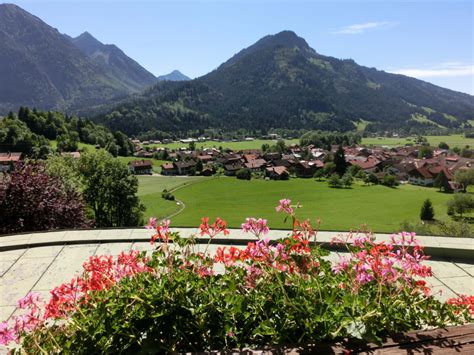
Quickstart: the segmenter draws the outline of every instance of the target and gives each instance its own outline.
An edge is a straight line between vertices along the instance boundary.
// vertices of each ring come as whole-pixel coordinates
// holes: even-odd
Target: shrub
[[[243,232],[253,233],[255,241],[240,249],[233,246],[218,248],[215,255],[194,251],[196,237],[183,238],[169,229],[169,220],[159,224],[152,218],[148,227],[155,229],[151,241],[157,247],[150,258],[136,251],[121,254],[116,260],[110,256],[95,256],[85,263],[83,275],[53,289],[51,299],[45,306],[36,294],[30,294],[17,303],[26,313],[0,325],[3,343],[21,338],[22,350],[28,353],[49,353],[62,352],[84,353],[195,352],[259,346],[271,344],[282,345],[308,343],[319,341],[338,341],[348,338],[380,343],[385,335],[409,330],[466,323],[471,320],[468,308],[471,303],[458,299],[443,304],[433,297],[423,278],[431,275],[431,268],[422,263],[426,258],[412,233],[394,234],[389,242],[376,242],[370,234],[350,234],[345,240],[338,236],[331,242],[347,247],[347,255],[332,263],[325,257],[329,254],[319,246],[310,246],[310,241],[316,240],[316,229],[307,221],[298,220],[295,213],[300,204],[292,205],[290,200],[283,199],[277,207],[292,223],[293,229],[286,238],[271,243],[265,236],[270,232],[264,219],[249,218],[242,226]],[[217,218],[213,224],[203,217],[199,230],[200,238],[209,237],[208,246],[218,234],[228,234],[225,221]]]
[[[236,172],[236,176],[238,179],[247,180],[251,180],[252,174],[250,169],[244,168],[242,169],[241,169]]]
[[[163,199],[173,201],[175,200],[175,196],[169,192],[165,189],[166,190],[163,190],[162,194],[162,198],[165,198]]]
[[[431,202],[430,199],[426,199],[423,204],[420,213],[420,219],[424,221],[432,221],[434,218],[434,210]]]
[[[0,233],[13,233],[31,231],[71,228],[83,228],[89,226],[85,216],[85,205],[79,193],[71,188],[66,188],[60,180],[47,174],[43,166],[38,164],[28,164],[26,165],[17,165],[11,174],[0,177]]]
[[[328,185],[332,188],[338,188],[342,187],[342,181],[337,173],[333,173],[328,179]]]
[[[381,184],[390,187],[394,187],[398,185],[398,182],[394,175],[385,175],[382,180]]]
[[[465,214],[471,212],[474,208],[474,199],[472,195],[466,194],[462,194],[458,193],[454,195],[452,200],[448,201],[448,214],[453,215],[456,213],[462,217],[464,213]]]
[[[342,178],[341,180],[341,184],[345,187],[348,188],[352,186],[353,182],[353,178],[351,174],[350,173],[346,173]]]

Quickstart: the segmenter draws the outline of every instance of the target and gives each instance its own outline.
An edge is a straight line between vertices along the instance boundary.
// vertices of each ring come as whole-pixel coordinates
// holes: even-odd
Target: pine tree
[[[343,145],[340,145],[337,150],[334,157],[334,162],[336,166],[336,171],[341,178],[345,173],[347,168],[347,164],[345,158],[344,150],[342,146]]]
[[[443,169],[436,177],[433,184],[435,188],[436,187],[439,188],[440,191],[443,190],[446,192],[450,190],[449,183],[449,181]]]
[[[429,221],[434,220],[434,210],[431,202],[430,199],[426,199],[423,204],[421,210],[420,215],[420,219],[424,221]]]

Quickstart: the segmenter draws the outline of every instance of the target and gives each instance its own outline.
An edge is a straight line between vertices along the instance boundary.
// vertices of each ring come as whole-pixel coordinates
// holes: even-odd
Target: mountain
[[[165,75],[158,76],[157,79],[157,80],[162,81],[187,81],[192,79],[182,73],[178,70],[174,70],[170,73]]]
[[[113,44],[103,44],[87,32],[85,32],[75,38],[70,38],[71,42],[90,58],[100,65],[114,77],[119,79],[131,91],[138,91],[156,82],[157,78],[124,53],[123,51]]]
[[[310,47],[304,39],[289,30],[264,37],[253,45],[241,51],[210,73],[194,80],[180,83],[158,83],[138,97],[109,109],[109,114],[99,117],[103,122],[114,128],[134,135],[152,129],[175,132],[208,128],[262,130],[271,128],[345,130],[354,129],[357,122],[364,122],[369,130],[434,127],[453,127],[470,126],[466,121],[474,116],[474,96],[442,88],[417,79],[388,73],[359,65],[349,58],[343,60],[320,54]]]
[[[124,98],[139,89],[133,89],[132,80],[125,79],[86,55],[72,43],[70,39],[28,12],[13,4],[0,4],[0,113],[10,110],[17,110],[19,105],[36,107],[42,109],[74,110],[85,107],[110,102],[119,98]]]

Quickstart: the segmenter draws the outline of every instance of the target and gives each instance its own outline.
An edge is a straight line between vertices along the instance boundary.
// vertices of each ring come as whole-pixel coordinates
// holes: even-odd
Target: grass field
[[[462,148],[467,145],[474,146],[474,139],[470,138],[465,138],[464,135],[449,135],[447,136],[426,136],[427,139],[430,145],[437,147],[440,142],[444,142],[448,144],[450,148],[457,147]],[[362,144],[369,145],[376,145],[399,146],[404,145],[408,143],[414,143],[413,139],[410,140],[406,138],[391,138],[380,137],[376,138],[362,138]]]
[[[138,176],[139,184],[138,196],[139,196],[142,203],[146,206],[145,216],[147,221],[149,217],[163,218],[175,212],[180,208],[175,201],[169,201],[162,198],[161,194],[164,189],[171,190],[175,188],[191,184],[195,182],[207,178],[199,177],[171,177],[149,176]]]
[[[253,141],[230,142],[214,141],[196,142],[196,148],[198,149],[215,147],[216,148],[222,147],[223,148],[228,148],[233,150],[256,149],[261,149],[262,144],[267,144],[272,145],[276,144],[277,140],[265,140],[257,139]],[[172,149],[187,148],[189,145],[185,143],[179,143],[175,143],[163,144],[151,144],[147,147],[166,147]],[[299,139],[294,139],[290,140],[285,140],[287,145],[294,144],[299,144]]]
[[[418,223],[420,209],[423,201],[429,197],[433,203],[437,219],[447,220],[446,202],[453,196],[441,193],[434,189],[406,185],[393,189],[382,186],[368,186],[356,185],[351,189],[330,189],[325,182],[316,182],[312,179],[292,179],[288,181],[270,181],[258,180],[244,181],[233,178],[223,177],[211,180],[204,178],[198,182],[177,190],[174,194],[177,198],[185,203],[185,209],[172,219],[172,226],[197,227],[202,216],[214,218],[218,216],[227,220],[231,227],[239,227],[246,217],[260,217],[268,219],[272,228],[290,228],[289,224],[283,224],[283,216],[276,214],[274,208],[280,198],[288,198],[302,203],[303,207],[299,212],[300,217],[315,219],[321,218],[321,230],[345,230],[356,229],[365,223],[372,231],[383,232],[394,232],[404,220]],[[196,178],[168,178],[140,177],[140,193],[143,202],[147,207],[146,216],[164,217],[179,209],[175,203],[161,199],[161,190],[178,185],[183,179],[189,182],[196,182]]]

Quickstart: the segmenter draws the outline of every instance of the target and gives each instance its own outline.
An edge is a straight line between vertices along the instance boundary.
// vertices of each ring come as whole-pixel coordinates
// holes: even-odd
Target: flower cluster
[[[459,297],[455,298],[451,298],[446,302],[449,304],[467,308],[474,319],[474,296],[460,295]]]
[[[406,233],[404,232],[397,235],[392,235],[390,242],[376,242],[372,235],[366,234],[362,235],[350,233],[344,240],[338,236],[331,241],[333,243],[346,245],[350,256],[344,256],[340,257],[339,262],[333,265],[333,271],[337,274],[345,273],[354,281],[352,290],[356,291],[360,286],[373,281],[386,285],[391,284],[393,285],[401,281],[412,283],[425,293],[429,293],[429,290],[424,282],[417,282],[417,278],[422,278],[432,276],[431,267],[423,265],[423,261],[429,258],[423,253],[423,249],[416,240],[414,233]]]
[[[253,234],[259,240],[261,235],[266,235],[269,233],[269,229],[267,225],[267,221],[266,219],[258,218],[260,219],[252,218],[246,218],[246,219],[245,223],[241,224],[242,231],[245,233],[249,233]]]
[[[12,326],[6,321],[0,323],[0,343],[5,345],[12,341],[18,341],[21,335],[35,329],[49,319],[65,318],[82,304],[87,304],[91,292],[108,289],[125,277],[130,277],[139,273],[153,271],[147,266],[148,258],[140,256],[139,251],[131,251],[127,253],[123,252],[115,259],[111,256],[91,256],[89,261],[84,263],[82,275],[62,284],[50,291],[51,299],[45,304],[38,293],[30,293],[18,301],[17,307],[28,312],[21,315],[12,317]]]
[[[225,235],[229,235],[229,230],[227,229],[227,225],[226,221],[225,221],[220,218],[216,218],[215,222],[211,224],[209,224],[209,219],[210,218],[206,217],[201,219],[202,222],[199,227],[201,237],[202,236],[206,235],[208,236],[212,239],[213,238],[217,235],[221,233]]]
[[[168,242],[170,238],[170,231],[169,227],[170,223],[170,220],[165,220],[161,221],[158,225],[156,218],[153,217],[149,219],[149,222],[146,227],[148,229],[153,229],[157,232],[151,238],[150,243],[153,245],[157,239],[163,242]]]

